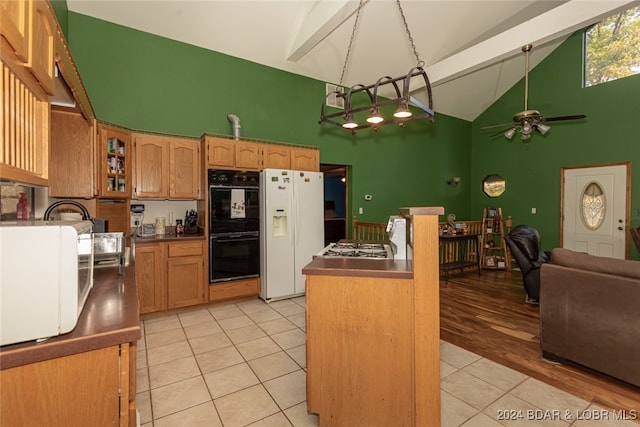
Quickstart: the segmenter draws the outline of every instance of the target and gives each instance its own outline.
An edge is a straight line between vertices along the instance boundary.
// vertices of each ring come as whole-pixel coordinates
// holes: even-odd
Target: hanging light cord
[[[344,78],[346,71],[351,51],[361,10],[363,6],[364,0],[360,0],[357,10],[355,19],[343,67],[339,82],[339,86],[343,85]],[[425,64],[420,58],[408,26],[404,12],[401,5],[400,0],[396,0],[396,1],[405,29],[407,35],[417,63],[417,67],[423,68]]]
[[[400,3],[400,0],[396,0],[397,5],[404,24],[407,35],[412,49],[417,62],[417,67],[423,68],[425,64],[424,61],[420,60],[414,41],[412,37],[405,17],[404,12]]]
[[[364,2],[364,0],[360,0],[356,15],[356,16],[349,43],[344,63],[339,83],[339,86],[342,86],[344,77],[346,72],[347,65],[353,43],[357,25],[359,18],[360,13]]]
[[[410,45],[417,62],[416,67],[412,68],[407,75],[394,78],[387,76],[381,77],[375,84],[369,85],[358,84],[354,85],[345,93],[343,84],[353,45],[359,19],[364,3],[370,0],[359,0],[355,18],[339,82],[339,88],[327,94],[321,108],[320,124],[329,123],[350,130],[354,135],[356,130],[367,127],[372,127],[375,131],[380,126],[395,123],[402,128],[407,121],[426,118],[433,123],[434,117],[431,87],[424,68],[424,63],[418,53],[399,0],[396,1]],[[428,105],[424,105],[412,96],[410,92],[410,80],[414,77],[420,77],[424,78],[428,99]],[[328,105],[327,100],[335,95],[345,100],[341,111],[326,114],[325,110]],[[378,97],[379,88],[388,84],[392,85],[395,90],[396,98],[383,99]],[[385,120],[380,114],[379,108],[396,103],[397,107],[392,119]],[[367,93],[370,102],[362,105],[352,106],[352,95],[361,92]],[[354,119],[354,113],[358,113],[368,111],[367,124],[359,125]],[[418,114],[411,112],[409,108],[410,104],[423,111]],[[342,117],[339,121],[332,118]]]

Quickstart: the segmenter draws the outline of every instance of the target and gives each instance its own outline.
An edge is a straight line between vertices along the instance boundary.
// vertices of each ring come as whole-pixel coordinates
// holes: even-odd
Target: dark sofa
[[[557,247],[551,253],[551,261],[541,266],[541,293],[540,297],[541,347],[544,357],[552,360],[573,362],[603,373],[634,385],[640,386],[640,305],[640,261],[617,259],[593,256]]]

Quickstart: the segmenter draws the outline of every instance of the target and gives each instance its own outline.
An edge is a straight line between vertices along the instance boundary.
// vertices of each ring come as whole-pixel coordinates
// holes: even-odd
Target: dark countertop
[[[171,233],[167,233],[167,234],[159,236],[142,237],[132,236],[132,244],[137,243],[146,243],[169,242],[183,241],[196,240],[204,240],[206,236],[202,233],[192,234],[184,234],[178,235]]]
[[[135,276],[135,265],[133,257],[123,276],[119,275],[117,267],[94,269],[94,285],[89,295],[77,324],[73,331],[49,339],[39,343],[33,341],[0,347],[0,369],[6,369],[27,364],[136,341],[141,337],[140,321]]]
[[[383,278],[406,279],[413,279],[412,261],[408,260],[380,260],[364,259],[342,258],[316,257],[302,269],[302,273],[306,275],[341,276],[366,277]]]

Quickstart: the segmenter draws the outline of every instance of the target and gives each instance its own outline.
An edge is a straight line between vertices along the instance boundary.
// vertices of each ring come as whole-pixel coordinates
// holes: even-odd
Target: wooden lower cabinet
[[[0,376],[1,408],[12,408],[1,412],[0,425],[5,426],[37,427],[46,426],[84,427],[88,426],[117,427],[136,426],[135,386],[136,368],[136,343],[126,343],[113,346],[75,354],[2,370]]]
[[[204,246],[203,242],[191,242],[187,243],[168,243],[167,274],[167,309],[175,308],[194,305],[205,302],[204,279]]]
[[[163,265],[167,262],[163,252],[164,247],[160,244],[136,244],[135,250],[136,270],[136,283],[138,294],[140,314],[153,312],[162,310],[166,308],[166,288],[164,285],[164,270]]]
[[[413,281],[401,279],[337,276],[307,276],[307,403],[309,412],[320,414],[320,426],[372,426],[376,425],[415,426],[415,415],[412,409],[416,396],[412,385],[414,381],[413,313],[411,309],[413,302]]]
[[[136,243],[135,253],[136,265],[136,280],[141,314],[175,308],[200,304],[205,302],[204,251],[204,241],[192,241],[190,242],[180,242]]]

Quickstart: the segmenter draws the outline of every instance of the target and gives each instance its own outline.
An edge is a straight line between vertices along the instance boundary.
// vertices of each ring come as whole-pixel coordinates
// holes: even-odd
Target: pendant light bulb
[[[376,106],[371,109],[370,116],[365,120],[369,123],[376,124],[380,123],[384,120],[382,116],[381,116],[379,112],[379,108]]]
[[[399,106],[395,113],[394,112],[394,117],[399,118],[407,118],[411,116],[412,116],[412,114],[408,107],[408,104],[406,100],[402,99],[400,102]]]
[[[343,128],[349,129],[353,129],[359,126],[358,125],[354,120],[352,114],[348,114],[345,118],[345,122],[342,125]]]

